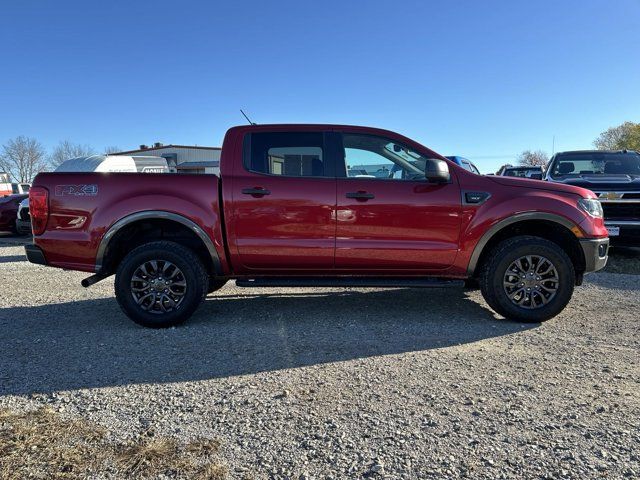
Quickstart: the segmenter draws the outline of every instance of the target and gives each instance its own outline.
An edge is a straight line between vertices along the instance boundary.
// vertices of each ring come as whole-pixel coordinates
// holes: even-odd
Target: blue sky
[[[361,124],[392,129],[413,138],[444,154],[458,154],[473,159],[483,172],[494,171],[524,149],[542,149],[550,153],[554,134],[556,150],[587,148],[602,130],[627,120],[640,121],[640,0],[488,1],[260,1],[224,2],[110,0],[105,2],[26,0],[3,2],[0,13],[0,143],[20,134],[36,137],[49,148],[64,138],[99,149],[112,144],[126,149],[156,142],[220,146],[226,128],[244,122],[238,110],[243,107],[257,123],[303,122]]]

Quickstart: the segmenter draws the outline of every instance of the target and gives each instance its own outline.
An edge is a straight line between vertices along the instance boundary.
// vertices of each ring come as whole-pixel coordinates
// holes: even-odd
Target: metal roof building
[[[220,147],[189,146],[183,145],[164,145],[156,142],[153,146],[141,145],[139,149],[115,153],[111,155],[144,155],[165,157],[169,165],[170,171],[181,173],[194,173],[219,174],[219,163],[221,151]]]

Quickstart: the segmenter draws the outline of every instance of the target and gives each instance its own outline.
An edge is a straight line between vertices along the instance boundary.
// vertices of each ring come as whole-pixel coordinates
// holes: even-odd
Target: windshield
[[[551,176],[558,177],[607,174],[612,175],[620,174],[625,175],[640,175],[640,155],[634,152],[622,153],[586,152],[584,153],[575,153],[558,155],[555,160],[551,172]]]

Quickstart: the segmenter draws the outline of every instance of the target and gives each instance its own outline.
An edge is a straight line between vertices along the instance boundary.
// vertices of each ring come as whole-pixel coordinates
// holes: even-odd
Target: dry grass
[[[219,448],[219,441],[206,439],[199,439],[184,445],[170,438],[153,436],[152,432],[127,443],[115,443],[108,441],[105,430],[88,422],[64,419],[47,407],[27,412],[16,412],[0,409],[0,479],[76,479],[105,474],[117,478],[152,478],[162,474],[178,479],[183,478],[207,480],[221,480],[227,477],[226,468],[213,460]]]
[[[613,247],[610,251],[610,256],[604,271],[610,273],[616,273],[640,275],[640,249],[617,247]]]

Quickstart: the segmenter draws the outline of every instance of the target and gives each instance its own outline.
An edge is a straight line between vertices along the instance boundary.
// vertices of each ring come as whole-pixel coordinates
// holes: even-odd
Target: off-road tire
[[[175,326],[185,321],[193,314],[205,297],[208,289],[208,275],[201,261],[193,251],[177,243],[169,241],[156,241],[141,245],[133,250],[122,260],[117,269],[115,281],[115,294],[120,307],[129,318],[140,325],[153,328],[163,328]],[[165,261],[170,262],[180,269],[186,283],[185,291],[181,302],[177,308],[165,313],[150,313],[139,306],[132,293],[131,282],[133,275],[140,265],[153,260]]]
[[[542,238],[533,236],[517,236],[505,240],[496,245],[483,263],[479,279],[482,295],[491,308],[501,315],[510,320],[530,323],[543,322],[556,316],[564,309],[570,300],[574,290],[576,274],[573,264],[566,252],[558,244]],[[509,298],[503,285],[504,275],[511,264],[519,258],[528,255],[534,255],[546,257],[555,267],[559,279],[555,296],[545,305],[532,309],[527,309],[517,305]]]

